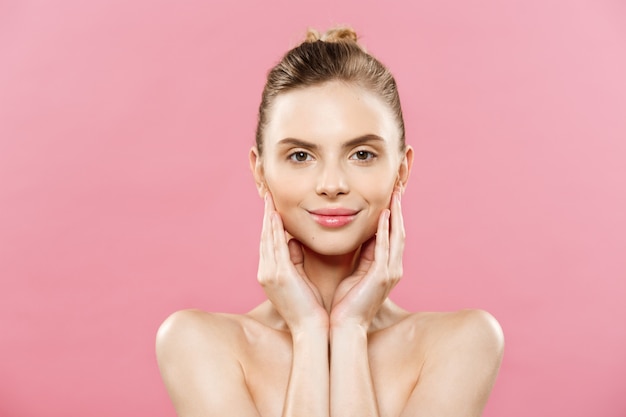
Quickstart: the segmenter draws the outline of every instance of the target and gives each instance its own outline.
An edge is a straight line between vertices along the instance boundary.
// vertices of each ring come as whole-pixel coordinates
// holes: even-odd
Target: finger
[[[361,260],[370,261],[374,261],[375,254],[376,240],[376,235],[374,235],[367,241],[361,246],[361,250],[360,257]]]
[[[287,244],[291,261],[296,267],[303,264],[304,259],[302,247],[300,243],[295,239],[290,239]]]
[[[267,192],[265,197],[270,209],[273,211],[276,211],[275,205],[274,203],[272,194],[269,191]]]
[[[405,236],[405,232],[401,207],[401,203],[400,192],[398,191],[393,193],[391,208],[391,221],[389,265],[394,267],[399,265],[401,269],[404,248]]]
[[[266,195],[267,206],[269,211],[270,219],[270,225],[269,234],[268,238],[272,241],[272,255],[274,260],[277,261],[278,230],[284,238],[284,229],[283,225],[282,220],[276,209],[273,199],[273,197],[270,192],[267,192]]]
[[[275,257],[277,264],[283,266],[287,265],[291,262],[289,250],[286,239],[285,234],[284,228],[281,217],[277,212],[272,213],[273,227],[273,235],[274,251]]]
[[[389,242],[390,212],[388,209],[384,209],[380,216],[376,235],[375,258],[374,260],[377,265],[387,267],[389,256],[389,250],[390,240]]]
[[[274,253],[272,233],[273,233],[272,226],[271,215],[273,211],[271,201],[271,196],[267,193],[264,199],[264,213],[261,237],[260,247],[260,251],[261,261],[267,262],[274,259]]]
[[[366,274],[374,260],[375,255],[376,237],[374,236],[362,244],[359,256],[357,265],[354,271],[356,273]]]

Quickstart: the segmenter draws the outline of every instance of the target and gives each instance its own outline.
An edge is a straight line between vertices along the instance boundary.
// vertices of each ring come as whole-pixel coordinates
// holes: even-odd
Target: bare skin
[[[501,329],[491,314],[476,309],[449,313],[411,313],[395,305],[387,296],[401,278],[405,236],[400,198],[408,179],[413,157],[410,146],[400,152],[397,131],[387,105],[361,88],[336,82],[279,95],[273,108],[272,122],[267,127],[263,158],[254,147],[249,158],[260,194],[266,198],[261,238],[258,279],[269,299],[243,316],[187,310],[175,313],[162,324],[157,337],[157,357],[163,378],[179,416],[298,416],[309,417],[374,416],[467,417],[480,416],[498,371],[504,347]],[[350,222],[338,227],[319,221],[319,209],[350,209]]]

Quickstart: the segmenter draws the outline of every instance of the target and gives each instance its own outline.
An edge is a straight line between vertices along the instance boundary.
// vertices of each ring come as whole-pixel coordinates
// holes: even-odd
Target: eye
[[[349,158],[361,161],[367,161],[372,159],[376,156],[374,153],[367,151],[363,150],[358,150]]]
[[[298,151],[289,155],[289,159],[293,161],[300,162],[304,162],[309,161],[312,159],[311,155],[306,152],[302,151]]]

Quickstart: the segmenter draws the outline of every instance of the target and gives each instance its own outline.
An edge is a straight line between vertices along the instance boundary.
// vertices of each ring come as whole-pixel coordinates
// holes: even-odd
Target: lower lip
[[[311,213],[312,216],[315,221],[322,226],[332,228],[336,228],[344,226],[350,223],[355,219],[355,215],[344,215],[340,216],[324,215],[315,214]]]

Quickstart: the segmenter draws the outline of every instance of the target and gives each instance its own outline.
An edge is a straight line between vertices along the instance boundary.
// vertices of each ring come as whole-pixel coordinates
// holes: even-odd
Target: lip
[[[334,228],[345,226],[353,221],[358,213],[359,211],[340,207],[338,208],[325,208],[313,210],[308,210],[314,220],[323,227]]]
[[[352,216],[358,213],[358,210],[354,210],[346,208],[340,207],[336,207],[332,208],[324,208],[313,210],[307,210],[312,214],[324,216]]]

